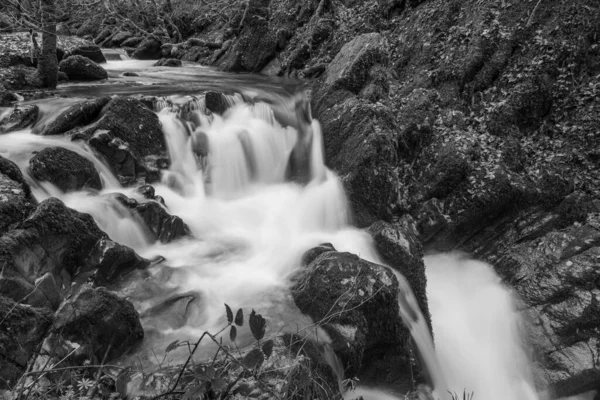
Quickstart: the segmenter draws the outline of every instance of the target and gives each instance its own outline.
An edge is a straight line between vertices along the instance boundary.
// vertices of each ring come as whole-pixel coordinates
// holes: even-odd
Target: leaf
[[[238,310],[235,317],[235,324],[239,326],[243,326],[244,320],[243,314],[243,310],[242,309],[238,309]]]
[[[226,388],[227,384],[227,383],[224,379],[220,378],[216,378],[211,381],[211,386],[214,391],[221,391]]]
[[[264,318],[260,314],[256,314],[253,309],[249,318],[249,322],[252,334],[256,340],[261,340],[264,336],[266,328],[266,322]]]
[[[200,385],[195,385],[189,388],[185,393],[181,399],[182,400],[191,400],[195,398],[200,396],[201,392],[203,391],[206,384],[207,383],[204,383]]]
[[[233,342],[235,342],[237,335],[237,330],[236,326],[232,325],[230,329],[230,340]]]
[[[233,313],[230,307],[225,303],[224,306],[225,304],[227,319],[227,320],[230,325],[233,321]]]
[[[264,356],[262,352],[258,349],[256,348],[250,351],[244,358],[242,362],[245,367],[249,369],[253,369],[260,366],[264,361]]]
[[[178,347],[179,341],[180,340],[176,340],[174,341],[168,345],[166,349],[165,348],[166,353],[168,353],[172,351]]]
[[[266,357],[268,359],[272,354],[274,344],[273,340],[267,340],[262,346],[262,350]]]

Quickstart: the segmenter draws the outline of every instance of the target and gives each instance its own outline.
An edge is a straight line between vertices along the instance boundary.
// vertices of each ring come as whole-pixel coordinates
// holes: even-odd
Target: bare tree
[[[40,57],[38,58],[37,71],[37,76],[42,87],[52,88],[56,88],[58,78],[57,77],[58,71],[57,48],[56,24],[55,15],[55,5],[54,0],[41,0],[41,10],[42,45]]]

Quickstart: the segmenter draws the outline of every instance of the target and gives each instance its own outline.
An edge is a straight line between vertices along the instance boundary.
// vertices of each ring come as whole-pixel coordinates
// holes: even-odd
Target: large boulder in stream
[[[68,76],[69,80],[100,80],[109,78],[107,72],[95,62],[85,57],[77,55],[73,55],[61,61],[59,65],[59,71],[63,72]]]
[[[85,57],[99,64],[106,63],[106,59],[102,52],[101,48],[99,46],[92,44],[88,44],[90,45],[85,45],[76,47],[70,50],[66,53],[64,57],[65,59],[71,56],[77,55]]]
[[[21,375],[25,372],[29,359],[36,353],[39,344],[52,324],[52,313],[48,310],[39,309],[27,305],[19,304],[5,297],[0,295],[0,313],[2,317],[0,324],[0,389],[12,389]]]
[[[35,155],[29,162],[29,171],[34,178],[41,181],[47,181],[55,185],[64,192],[77,191],[86,188],[101,190],[102,186],[101,179],[92,162],[80,155],[70,150],[58,146],[46,148]]]
[[[144,335],[139,316],[132,304],[103,288],[94,288],[84,285],[70,299],[66,300],[56,312],[54,326],[56,332],[60,332],[60,337],[82,346],[84,353],[88,353],[90,359],[110,361],[128,352],[143,339]]]
[[[395,275],[386,267],[366,261],[353,254],[337,252],[329,243],[310,250],[304,255],[303,262],[306,266],[294,277],[291,289],[294,300],[300,311],[308,315],[331,336],[333,348],[342,360],[349,376],[358,376],[362,379],[372,379],[379,375],[400,377],[410,375],[409,349],[410,335],[399,314],[399,283]]]
[[[159,38],[153,35],[150,35],[143,39],[137,47],[131,56],[136,59],[143,60],[149,60],[160,59],[162,53],[161,49],[162,43]]]
[[[39,110],[38,106],[33,104],[27,105],[15,105],[7,116],[0,121],[0,133],[7,133],[27,128],[33,125],[38,118]]]
[[[112,137],[120,139],[128,144],[134,156],[141,158],[141,157],[153,154],[157,155],[163,153],[166,149],[164,138],[160,122],[156,114],[149,109],[141,102],[129,97],[113,97],[105,107],[102,115],[99,120],[83,130],[82,134],[88,137],[92,137],[97,130],[105,130],[109,131]]]
[[[84,126],[90,123],[96,119],[105,105],[110,101],[110,97],[101,97],[99,98],[85,101],[75,104],[62,113],[47,126],[41,134],[44,135],[59,135],[77,127]]]
[[[0,157],[0,236],[9,230],[10,228],[26,219],[35,209],[37,203],[31,193],[30,189],[23,176],[18,166],[11,161],[1,156]]]

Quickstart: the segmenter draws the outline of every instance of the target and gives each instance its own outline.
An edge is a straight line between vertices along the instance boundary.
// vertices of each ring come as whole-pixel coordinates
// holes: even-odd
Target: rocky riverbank
[[[598,266],[600,165],[598,152],[600,117],[600,7],[592,0],[528,2],[514,1],[325,1],[251,0],[233,19],[200,23],[191,37],[180,43],[170,43],[159,33],[145,38],[123,28],[88,26],[80,32],[104,46],[121,46],[135,58],[190,60],[236,72],[258,72],[311,79],[313,114],[323,125],[326,163],[342,177],[358,227],[370,227],[385,260],[408,276],[425,311],[422,251],[463,250],[494,265],[498,273],[519,295],[534,352],[536,381],[559,397],[600,389],[599,340],[600,270]],[[110,125],[114,118],[100,117],[98,106],[78,104],[85,117],[56,131],[78,133],[107,158],[122,181],[151,183],[157,166],[144,158],[165,148],[148,151],[138,145],[138,134],[122,121]],[[69,242],[40,245],[39,230],[30,219],[51,207],[80,221],[57,203],[35,205],[15,169],[9,163],[3,179],[10,188],[11,204],[24,204],[7,210],[5,238],[16,230],[42,249],[52,245],[72,249],[64,257],[80,257],[81,249]],[[380,349],[363,332],[369,325],[360,314],[351,317],[361,333],[342,358],[360,372],[364,356],[377,359]],[[316,275],[327,262],[358,267],[332,249],[306,265]],[[60,275],[59,271],[38,270],[18,277],[24,288],[18,295],[28,293],[47,272]],[[396,321],[383,329],[381,345],[402,348],[402,334],[390,343],[391,332],[397,331]],[[36,328],[23,327],[25,333],[45,331],[52,317],[42,312],[34,318]],[[29,297],[38,305],[60,303],[55,294]],[[125,103],[141,115],[152,114],[133,100],[112,100],[113,104]],[[8,79],[4,79],[5,89],[18,91],[25,83]],[[25,356],[9,365],[22,372]],[[321,318],[322,310],[305,309],[313,318]],[[154,132],[155,121],[149,117],[149,131]],[[411,246],[388,246],[394,240]],[[11,237],[11,246],[24,247]]]

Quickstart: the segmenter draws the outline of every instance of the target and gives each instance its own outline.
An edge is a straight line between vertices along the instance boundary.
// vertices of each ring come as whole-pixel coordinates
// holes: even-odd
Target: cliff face
[[[536,354],[538,382],[561,397],[600,387],[599,345],[600,333],[600,274],[595,254],[600,251],[599,194],[600,92],[600,7],[596,1],[472,1],[314,1],[252,0],[238,36],[211,62],[226,69],[313,78],[313,112],[323,125],[326,162],[342,176],[359,226],[366,226],[379,219],[391,221],[409,213],[416,220],[425,250],[463,249],[494,264],[501,276],[518,291]]]

